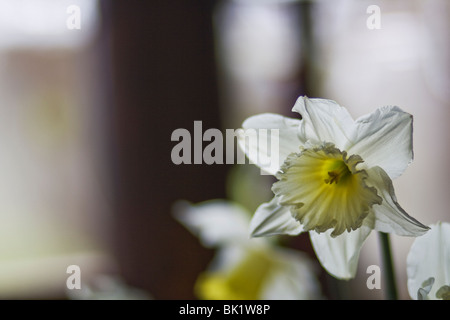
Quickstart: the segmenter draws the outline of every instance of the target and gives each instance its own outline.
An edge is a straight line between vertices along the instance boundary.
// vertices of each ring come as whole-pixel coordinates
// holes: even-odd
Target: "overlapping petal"
[[[292,217],[289,207],[283,206],[278,203],[278,198],[274,197],[270,202],[264,203],[258,207],[250,223],[250,234],[254,237],[269,236],[282,234],[293,235],[299,235],[303,230],[301,224]]]
[[[412,137],[413,129],[413,116],[394,106],[379,108],[371,114],[358,118],[353,126],[351,134],[348,138],[349,140],[344,148],[350,154],[357,154],[363,158],[367,167],[378,166],[384,169],[391,179],[399,177],[413,160],[413,141]]]
[[[310,99],[306,97],[299,97],[292,110],[299,113],[302,117],[302,121],[299,127],[299,136],[302,143],[306,144],[307,142],[318,145],[324,142],[332,142],[338,148],[342,150],[348,141],[350,135],[354,126],[354,120],[345,108],[340,106],[335,102],[331,100],[321,99]]]
[[[375,216],[374,227],[376,230],[387,233],[392,233],[403,236],[419,236],[425,233],[429,228],[418,221],[406,213],[404,209],[398,204],[393,185],[391,180],[385,171],[379,167],[374,167],[367,170],[368,176],[369,178],[365,180],[368,185],[376,188],[379,196],[383,199],[382,203],[379,205],[375,205],[371,208]]]

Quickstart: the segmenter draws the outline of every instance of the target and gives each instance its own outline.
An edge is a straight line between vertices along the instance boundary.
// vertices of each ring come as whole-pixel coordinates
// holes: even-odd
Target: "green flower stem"
[[[397,292],[393,262],[391,251],[389,234],[385,233],[379,232],[379,236],[381,248],[383,271],[385,282],[385,289],[386,299],[391,300],[397,300],[398,296],[397,297]]]

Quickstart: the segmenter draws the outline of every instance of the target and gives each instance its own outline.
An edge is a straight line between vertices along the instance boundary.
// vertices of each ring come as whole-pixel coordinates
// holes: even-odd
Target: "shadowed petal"
[[[277,235],[281,234],[294,235],[300,234],[303,230],[301,224],[292,217],[288,207],[279,205],[277,197],[274,197],[270,202],[260,205],[257,209],[250,223],[250,230],[251,236],[255,237]]]
[[[322,233],[318,233],[314,231],[310,231],[310,238],[317,257],[322,265],[330,274],[339,279],[350,279],[355,277],[360,253],[360,251],[364,243],[372,229],[364,225],[360,228],[350,232],[345,232],[336,237],[331,237],[331,230]]]
[[[403,208],[398,204],[393,185],[391,180],[385,171],[379,167],[374,167],[367,170],[368,176],[366,182],[368,186],[372,186],[376,188],[379,196],[383,199],[381,205],[374,205],[372,209],[376,218],[374,228],[379,231],[387,233],[394,233],[401,236],[419,236],[424,234],[429,228],[407,214]]]
[[[351,133],[354,126],[353,119],[346,109],[335,102],[331,100],[321,99],[310,99],[306,97],[299,97],[292,110],[299,113],[302,117],[302,122],[299,131],[300,139],[304,145],[308,142],[319,145],[325,142],[332,142],[338,148],[342,150],[344,146],[348,144],[348,138]]]
[[[391,179],[399,177],[413,160],[413,146],[412,142],[413,122],[413,116],[396,107],[383,107],[370,114],[357,119],[354,128],[354,130],[350,138],[349,145],[345,148],[349,154],[358,154],[364,159],[365,163],[368,167],[379,166],[384,169]]]

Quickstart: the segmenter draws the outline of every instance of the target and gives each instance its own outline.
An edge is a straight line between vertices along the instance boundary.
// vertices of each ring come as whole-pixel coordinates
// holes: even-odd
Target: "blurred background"
[[[237,129],[246,117],[261,112],[271,112],[298,117],[290,111],[299,95],[331,99],[348,108],[354,119],[384,105],[397,105],[414,116],[414,141],[415,161],[394,184],[399,202],[408,213],[425,224],[449,220],[450,156],[449,152],[450,86],[450,2],[443,0],[347,1],[231,0],[166,0],[156,1],[72,0],[0,0],[0,211],[0,299],[28,298],[63,299],[74,297],[66,292],[67,266],[80,265],[83,286],[108,277],[106,290],[133,289],[129,296],[159,299],[196,299],[193,288],[196,279],[212,259],[215,250],[203,248],[199,241],[172,217],[172,204],[179,199],[197,202],[218,198],[237,200],[252,212],[259,203],[270,200],[272,177],[260,175],[258,169],[250,165],[186,164],[175,165],[171,159],[171,149],[178,143],[170,140],[173,131],[181,127],[194,134],[194,121],[202,121],[202,128]],[[380,265],[377,234],[372,233],[362,251],[356,280],[336,281],[322,270],[319,277],[326,297],[332,299],[383,299],[383,290],[369,290],[366,285],[368,265]],[[391,240],[400,299],[409,299],[406,286],[406,257],[413,239],[392,235]],[[315,260],[307,234],[285,240],[288,246],[305,252]]]

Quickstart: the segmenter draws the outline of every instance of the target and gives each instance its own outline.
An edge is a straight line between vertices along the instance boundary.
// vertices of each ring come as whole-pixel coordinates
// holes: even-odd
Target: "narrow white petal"
[[[379,205],[373,205],[372,209],[375,216],[374,229],[387,233],[394,233],[403,236],[419,236],[425,233],[429,228],[407,214],[403,208],[398,203],[396,198],[392,181],[384,170],[379,167],[374,167],[367,170],[368,176],[366,180],[366,184],[376,188],[379,196],[383,199],[382,203]]]
[[[246,212],[243,208],[236,204],[223,200],[210,200],[194,205],[186,201],[177,201],[173,207],[173,212],[176,219],[180,222],[191,232],[198,237],[205,246],[213,246],[242,241],[248,241],[248,227],[250,220],[250,214]]]
[[[350,279],[355,277],[361,248],[370,233],[372,229],[364,224],[363,226],[356,230],[349,232],[345,232],[336,237],[331,237],[331,230],[322,233],[318,233],[314,231],[309,231],[311,241],[316,254],[321,264],[330,274],[339,279]]]
[[[293,235],[299,235],[303,230],[301,224],[292,217],[288,207],[279,205],[277,197],[274,197],[270,202],[264,203],[258,207],[250,223],[250,234],[254,237],[278,235],[282,234]]]
[[[357,154],[361,156],[368,167],[379,166],[384,169],[391,179],[396,178],[401,175],[413,159],[413,146],[412,142],[413,124],[413,117],[399,108],[395,107],[382,107],[370,114],[357,119],[348,146],[345,148],[349,154]]]
[[[299,129],[300,139],[304,145],[308,141],[314,144],[320,144],[323,142],[330,142],[334,143],[336,147],[342,150],[348,143],[348,137],[354,127],[354,123],[353,119],[346,109],[335,102],[331,100],[321,99],[310,99],[306,97],[299,97],[292,110],[299,113],[302,117],[302,123]]]
[[[408,290],[411,298],[416,299],[418,298],[417,294],[420,288],[426,288],[426,280],[430,278],[434,278],[434,283],[428,294],[429,299],[436,299],[436,292],[444,286],[450,286],[450,223],[439,223],[431,226],[431,229],[425,235],[416,238],[413,243],[408,254],[407,259]]]
[[[266,113],[264,114],[256,115],[249,118],[244,121],[243,126],[244,132],[238,136],[239,146],[245,153],[252,163],[256,164],[265,171],[273,175],[277,172],[281,165],[289,154],[295,152],[299,152],[302,145],[298,137],[298,128],[301,122],[300,120],[286,117],[276,114]],[[266,129],[266,139],[262,139],[262,129]],[[251,139],[252,129],[256,133],[257,139]],[[272,150],[277,150],[278,154],[274,156],[271,155]],[[278,131],[271,134],[271,129],[275,129]],[[273,148],[274,143],[277,143],[277,148]],[[277,138],[277,142],[271,140]]]

